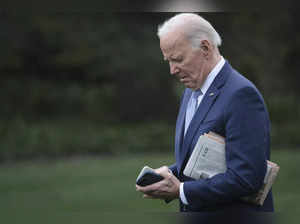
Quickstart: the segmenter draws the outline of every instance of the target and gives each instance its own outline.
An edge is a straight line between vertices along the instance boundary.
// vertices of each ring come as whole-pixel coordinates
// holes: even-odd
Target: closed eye
[[[178,63],[182,62],[182,58],[171,58],[171,60],[170,61]]]

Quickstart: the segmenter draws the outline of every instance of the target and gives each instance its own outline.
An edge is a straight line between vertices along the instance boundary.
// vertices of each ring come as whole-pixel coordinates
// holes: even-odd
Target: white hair
[[[158,30],[157,34],[159,38],[160,38],[168,33],[180,28],[181,30],[191,42],[192,47],[196,48],[200,48],[201,41],[205,39],[209,41],[216,47],[220,46],[222,41],[220,36],[209,22],[200,16],[196,14],[192,13],[180,13],[171,18],[167,20],[161,25],[158,26]]]

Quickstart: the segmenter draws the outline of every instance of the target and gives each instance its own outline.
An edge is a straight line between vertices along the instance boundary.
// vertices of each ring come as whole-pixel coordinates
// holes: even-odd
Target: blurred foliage
[[[0,99],[3,105],[0,109],[0,130],[1,140],[0,159],[4,160],[40,156],[55,156],[75,154],[98,153],[116,154],[126,152],[157,150],[172,150],[175,121],[183,87],[169,75],[168,65],[163,61],[156,32],[157,26],[175,13],[55,13],[42,15],[21,16],[3,15],[0,23],[2,30],[0,34],[0,81]],[[294,28],[299,26],[298,14],[294,12],[279,13],[202,13],[201,15],[210,21],[220,33],[223,40],[220,50],[223,56],[239,71],[256,84],[263,94],[270,113],[272,124],[272,147],[276,148],[281,146],[298,147],[300,143],[298,133],[300,106],[298,98],[300,94],[297,62],[300,55],[300,31]]]
[[[81,120],[70,119],[41,121],[37,122],[28,122],[16,118],[13,122],[1,123],[0,128],[1,147],[0,156],[0,162],[5,161],[22,160],[26,159],[46,157],[53,158],[73,156],[77,154],[84,155],[93,154],[118,156],[130,153],[138,154],[148,152],[169,152],[173,150],[173,126],[169,125],[164,122],[155,121],[139,124],[125,124],[104,125],[100,122]]]

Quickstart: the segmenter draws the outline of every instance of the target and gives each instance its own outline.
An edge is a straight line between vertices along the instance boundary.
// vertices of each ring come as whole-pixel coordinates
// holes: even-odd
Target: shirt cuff
[[[188,203],[184,193],[183,187],[184,183],[180,183],[180,198],[183,204],[188,205]]]

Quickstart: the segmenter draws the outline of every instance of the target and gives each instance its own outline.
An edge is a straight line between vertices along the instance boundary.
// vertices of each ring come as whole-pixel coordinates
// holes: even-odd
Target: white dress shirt
[[[203,94],[199,95],[197,103],[197,106],[199,106],[203,98],[203,97],[206,93],[212,83],[222,68],[224,66],[225,62],[224,58],[221,55],[221,59],[212,70],[207,77],[201,88],[200,88]],[[187,205],[188,205],[188,202],[185,196],[183,188],[184,182],[180,183],[180,198],[183,203]]]

